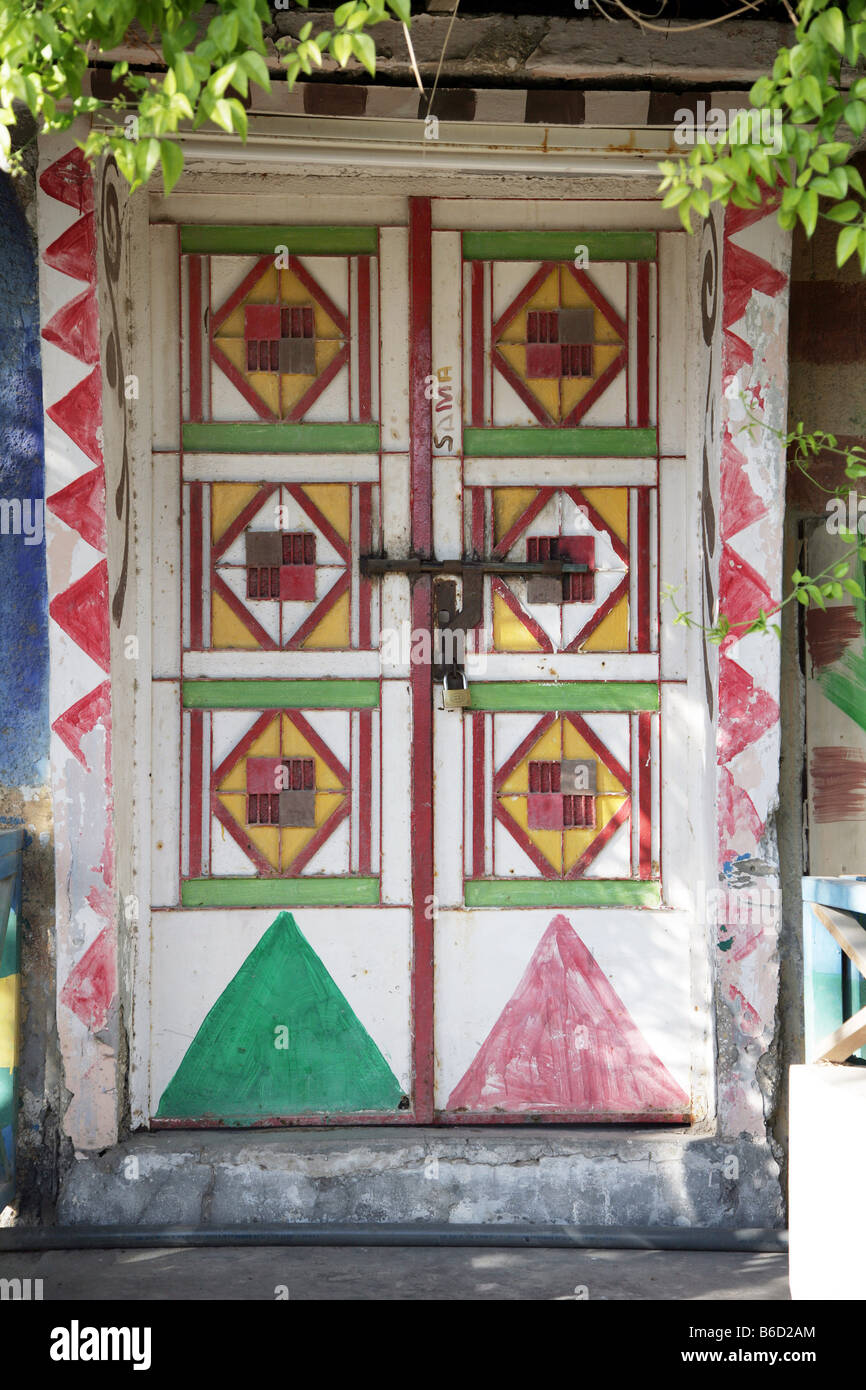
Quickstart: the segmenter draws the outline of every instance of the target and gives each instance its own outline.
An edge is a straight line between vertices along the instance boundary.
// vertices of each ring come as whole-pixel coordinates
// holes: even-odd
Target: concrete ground
[[[182,1248],[97,1251],[0,1252],[0,1278],[42,1279],[44,1300],[273,1300],[278,1297],[307,1301],[351,1300],[370,1301],[439,1300],[459,1301],[590,1300],[744,1301],[788,1300],[787,1255],[662,1251],[579,1251],[543,1249],[265,1247],[251,1248]]]

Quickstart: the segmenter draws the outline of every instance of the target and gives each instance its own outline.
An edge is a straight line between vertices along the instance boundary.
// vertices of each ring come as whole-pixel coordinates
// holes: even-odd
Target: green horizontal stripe
[[[463,255],[465,260],[575,260],[578,247],[584,248],[589,265],[594,261],[627,261],[655,259],[657,254],[656,232],[622,230],[598,231],[591,232],[571,231],[463,231]]]
[[[653,682],[599,681],[551,683],[525,682],[491,682],[480,681],[470,684],[473,710],[529,712],[544,711],[650,711],[659,709],[659,687]]]
[[[250,708],[261,709],[294,708],[378,708],[380,689],[377,680],[317,680],[311,679],[283,680],[265,679],[188,680],[183,682],[183,703],[186,708]]]
[[[253,907],[286,908],[297,906],[322,906],[367,905],[379,903],[379,881],[376,877],[354,878],[325,878],[311,877],[307,879],[278,879],[206,878],[186,880],[182,886],[181,899],[183,907]]]
[[[467,907],[529,907],[533,906],[600,907],[660,907],[660,885],[651,881],[586,879],[568,881],[537,879],[514,879],[497,881],[477,879],[465,883],[465,901]]]
[[[203,423],[188,422],[183,425],[183,447],[188,452],[314,453],[335,452],[340,453],[377,451],[379,446],[379,426],[374,423],[355,424],[256,422]]]
[[[523,456],[530,457],[592,456],[609,457],[654,457],[657,453],[657,431],[652,428],[578,427],[563,428],[535,427],[470,427],[463,430],[464,456],[469,457]]]
[[[181,250],[187,253],[196,253],[277,255],[279,247],[287,247],[290,252],[298,254],[378,254],[378,228],[365,226],[309,227],[262,225],[252,226],[186,225],[181,228]]]

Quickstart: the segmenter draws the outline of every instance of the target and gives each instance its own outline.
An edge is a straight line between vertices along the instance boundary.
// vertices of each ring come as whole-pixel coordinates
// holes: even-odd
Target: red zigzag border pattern
[[[44,263],[70,279],[70,297],[43,328],[41,337],[91,370],[66,394],[45,408],[49,418],[93,464],[45,501],[50,511],[101,556],[94,566],[51,597],[49,616],[104,672],[109,673],[109,607],[107,578],[105,480],[101,439],[102,413],[94,190],[94,178],[80,150],[74,148],[44,170],[38,182],[43,193],[80,213],[78,218],[41,254]],[[91,901],[106,923],[65,982],[60,998],[92,1033],[105,1026],[114,992],[115,952],[110,894],[99,894],[100,902]],[[102,773],[110,798],[111,740],[110,680],[102,679],[90,691],[77,692],[66,709],[52,721],[52,728],[87,773]],[[104,768],[90,768],[81,741],[99,724],[105,735]],[[107,890],[112,864],[105,862],[103,869]]]

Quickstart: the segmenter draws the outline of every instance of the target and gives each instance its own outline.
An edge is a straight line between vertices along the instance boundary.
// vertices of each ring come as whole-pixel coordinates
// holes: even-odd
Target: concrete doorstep
[[[759,1301],[788,1300],[787,1257],[784,1253],[739,1253],[712,1251],[590,1250],[364,1247],[269,1247],[186,1248],[0,1252],[0,1280],[30,1280],[29,1297],[52,1301],[98,1302],[103,1300],[362,1301]]]

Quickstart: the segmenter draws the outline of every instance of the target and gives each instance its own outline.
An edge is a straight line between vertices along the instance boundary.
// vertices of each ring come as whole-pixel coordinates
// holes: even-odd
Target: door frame
[[[414,1111],[380,1116],[289,1117],[272,1122],[278,1126],[335,1124],[420,1125],[439,1123],[433,1105],[433,918],[426,910],[434,891],[432,843],[433,811],[431,798],[420,789],[432,788],[433,748],[432,734],[433,690],[432,667],[411,663],[410,692],[414,729],[412,771],[415,801],[412,864],[414,962],[411,998]],[[424,396],[423,381],[432,372],[432,306],[431,209],[436,193],[418,192],[415,179],[400,189],[408,198],[410,289],[410,474],[413,482],[412,525],[416,553],[432,555],[432,420],[430,403]],[[131,1086],[133,1120],[154,1127],[194,1128],[189,1121],[153,1121],[147,1094],[150,971],[147,951],[134,948],[130,952],[134,1022]],[[710,988],[708,962],[702,941],[693,944],[691,969],[695,990],[693,997],[701,1017],[696,1029],[693,1056],[694,1093],[698,1098],[696,1118],[707,1114],[713,1106],[709,1016]],[[657,200],[636,198],[624,219],[622,205],[616,208],[618,225],[675,229],[669,214],[661,213]],[[150,479],[150,430],[145,441],[133,450],[137,497],[143,514],[149,514],[152,503]],[[427,576],[412,587],[412,627],[430,629],[432,617],[432,580]],[[140,800],[131,809],[139,827],[134,846],[140,884],[149,883],[150,827],[141,826]],[[447,1116],[443,1125],[491,1123],[517,1126],[538,1123],[537,1117],[505,1114],[490,1116]],[[612,209],[617,201],[612,187],[610,198],[568,201],[591,212],[590,226],[605,226],[602,208]],[[693,256],[689,280],[690,330],[697,349],[699,321],[695,322],[697,256]],[[138,942],[144,943],[149,936],[148,888],[139,894]],[[133,698],[141,730],[148,675],[138,663],[138,687]],[[149,325],[150,310],[144,285],[138,283],[132,315]],[[469,176],[459,193],[460,200],[474,200],[484,195],[472,189],[477,180]],[[140,591],[135,602],[141,619],[149,611],[149,597]],[[147,732],[147,757],[136,758],[139,788],[143,790],[142,761],[148,762],[151,733]],[[690,401],[688,458],[694,457],[693,405]],[[138,236],[150,237],[150,229],[139,215],[134,224]],[[574,1117],[549,1116],[544,1123],[574,1123]],[[115,700],[124,700],[121,662]],[[531,195],[531,183],[522,178],[524,196]],[[172,220],[189,221],[186,209]],[[154,283],[165,268],[153,267]],[[150,704],[146,698],[148,731],[150,727]],[[703,759],[703,750],[695,748],[698,763]],[[245,221],[240,207],[235,220]],[[147,476],[142,475],[145,451]],[[295,177],[289,166],[285,177]]]

